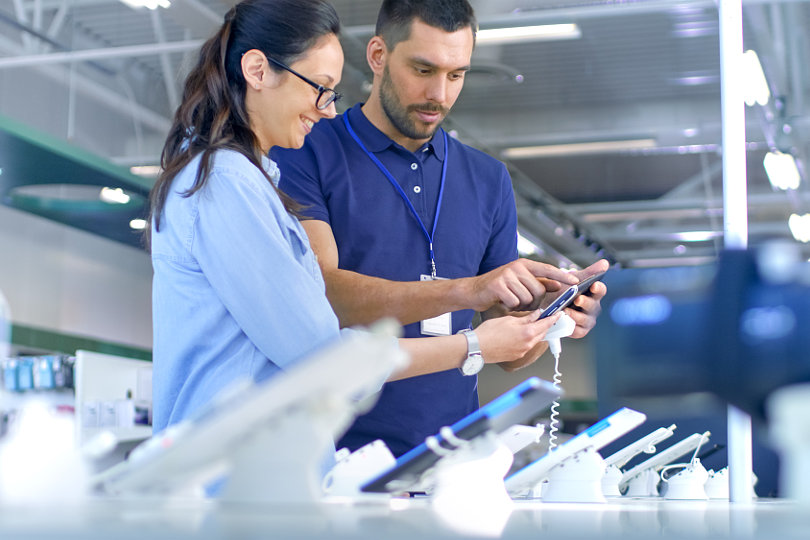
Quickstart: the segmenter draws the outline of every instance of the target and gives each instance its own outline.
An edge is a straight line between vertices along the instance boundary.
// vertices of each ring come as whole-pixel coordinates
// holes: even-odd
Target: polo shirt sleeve
[[[316,280],[304,264],[311,262],[304,255],[309,249],[307,239],[301,236],[294,220],[286,220],[281,202],[270,186],[263,187],[258,183],[267,181],[263,178],[249,178],[236,170],[213,169],[205,187],[199,192],[197,219],[193,229],[192,252],[201,269],[227,310],[251,342],[271,361],[282,368],[310,353],[339,335],[338,322],[326,298],[323,283]]]
[[[498,179],[500,190],[499,203],[494,213],[491,233],[487,247],[479,269],[479,275],[485,273],[510,262],[518,258],[517,243],[517,216],[515,199],[510,176],[506,168],[502,163],[498,162],[499,168],[499,175]]]
[[[300,213],[306,219],[314,219],[330,223],[329,213],[321,181],[322,177],[319,163],[312,140],[315,135],[311,134],[306,138],[304,146],[300,149],[291,149],[274,147],[270,153],[270,158],[278,165],[281,175],[279,185],[280,189],[304,207]]]

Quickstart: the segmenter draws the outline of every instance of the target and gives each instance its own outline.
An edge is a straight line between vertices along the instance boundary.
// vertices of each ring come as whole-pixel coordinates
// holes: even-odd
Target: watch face
[[[484,364],[483,356],[479,354],[474,354],[468,356],[464,362],[461,367],[461,371],[463,375],[468,376],[474,375],[481,371]]]

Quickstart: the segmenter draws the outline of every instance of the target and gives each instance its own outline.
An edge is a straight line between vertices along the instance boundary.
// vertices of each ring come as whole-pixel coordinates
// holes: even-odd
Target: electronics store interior
[[[354,538],[807,538],[810,530],[810,30],[810,0],[1,0],[0,22],[0,537],[13,539]]]

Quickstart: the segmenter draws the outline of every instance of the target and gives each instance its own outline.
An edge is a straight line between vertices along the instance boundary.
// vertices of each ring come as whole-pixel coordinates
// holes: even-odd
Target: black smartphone
[[[560,295],[548,306],[541,313],[539,319],[548,317],[567,307],[579,294],[587,294],[592,284],[600,280],[606,272],[600,272],[589,277],[577,284],[571,286]]]

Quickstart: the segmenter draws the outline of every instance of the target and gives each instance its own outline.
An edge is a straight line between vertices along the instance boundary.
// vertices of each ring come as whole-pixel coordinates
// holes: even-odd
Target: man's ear
[[[367,49],[367,62],[372,71],[376,75],[382,75],[385,66],[388,53],[387,47],[381,36],[375,36],[368,42]]]
[[[264,54],[260,51],[256,49],[251,49],[243,54],[241,61],[241,66],[243,75],[246,81],[247,87],[257,90],[264,86],[266,86],[271,75],[269,68],[268,62]]]

